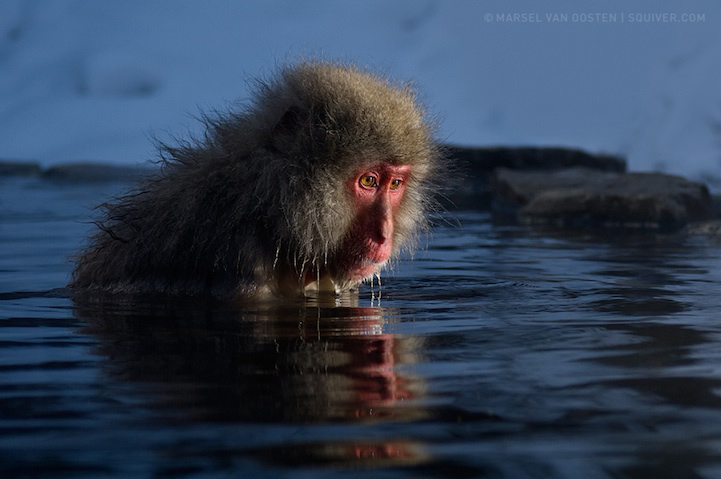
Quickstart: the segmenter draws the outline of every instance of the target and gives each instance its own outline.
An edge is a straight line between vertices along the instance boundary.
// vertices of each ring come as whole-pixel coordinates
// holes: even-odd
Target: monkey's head
[[[261,172],[253,192],[261,211],[264,236],[272,243],[273,269],[284,268],[297,278],[302,288],[317,286],[322,289],[346,290],[377,273],[404,248],[412,245],[418,231],[426,226],[425,212],[431,203],[441,156],[432,136],[432,130],[409,87],[396,87],[384,80],[351,67],[322,63],[305,63],[283,70],[276,81],[262,85],[249,116],[253,118],[255,147],[249,154],[249,170]]]

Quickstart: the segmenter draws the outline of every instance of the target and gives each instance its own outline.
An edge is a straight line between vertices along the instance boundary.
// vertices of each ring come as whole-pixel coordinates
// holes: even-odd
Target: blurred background
[[[437,0],[306,1],[168,0],[3,0],[0,4],[0,159],[37,161],[44,165],[86,160],[118,164],[140,164],[156,157],[151,137],[165,139],[203,132],[196,118],[200,111],[223,110],[246,99],[253,78],[270,76],[280,65],[307,57],[349,61],[401,81],[412,80],[426,105],[440,120],[439,140],[453,144],[474,146],[517,145],[565,146],[626,156],[631,170],[672,172],[708,182],[714,190],[721,186],[721,2],[686,0],[576,2]]]

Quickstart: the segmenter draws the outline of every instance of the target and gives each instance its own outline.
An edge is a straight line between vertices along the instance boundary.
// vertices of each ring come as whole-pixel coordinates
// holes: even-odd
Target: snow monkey
[[[161,146],[161,173],[145,181],[130,194],[106,205],[88,249],[78,258],[70,286],[75,290],[129,293],[155,292],[176,295],[207,295],[230,298],[302,296],[311,290],[344,292],[375,276],[404,248],[411,248],[417,233],[427,226],[426,216],[446,163],[432,136],[433,129],[408,86],[401,87],[351,66],[315,61],[282,68],[275,78],[257,83],[254,99],[241,111],[205,116],[206,131],[204,137],[175,146]]]

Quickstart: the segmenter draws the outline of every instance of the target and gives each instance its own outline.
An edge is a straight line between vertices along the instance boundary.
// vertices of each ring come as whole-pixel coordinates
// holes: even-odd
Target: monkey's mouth
[[[372,242],[368,242],[365,246],[364,250],[361,254],[362,260],[363,263],[384,264],[389,260],[392,250],[392,241],[386,241],[382,243]]]
[[[392,241],[385,241],[380,243],[369,238],[349,238],[349,245],[342,249],[340,254],[336,258],[335,267],[331,267],[330,273],[333,277],[342,282],[359,283],[371,277],[382,269],[388,262],[392,253]]]
[[[359,263],[365,265],[379,265],[381,266],[388,262],[390,255],[384,252],[379,252],[377,253],[369,254],[361,258]]]

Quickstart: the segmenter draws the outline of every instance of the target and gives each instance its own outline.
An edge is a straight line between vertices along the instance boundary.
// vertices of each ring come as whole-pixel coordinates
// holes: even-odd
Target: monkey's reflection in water
[[[425,392],[422,380],[408,373],[408,368],[418,361],[421,345],[419,338],[384,333],[384,324],[396,315],[388,309],[329,305],[321,298],[315,305],[308,303],[291,307],[226,310],[200,308],[196,305],[177,303],[171,306],[148,302],[87,304],[76,302],[78,315],[88,320],[87,331],[100,338],[99,353],[108,359],[107,366],[111,378],[136,383],[143,392],[150,392],[152,406],[185,419],[216,422],[250,422],[299,424],[388,421],[409,421],[425,417],[426,413],[418,400]],[[420,461],[425,455],[419,445],[407,441],[349,440],[345,442],[325,442],[257,451],[257,455],[278,462],[294,463],[299,460],[321,463],[369,462],[369,466]]]

